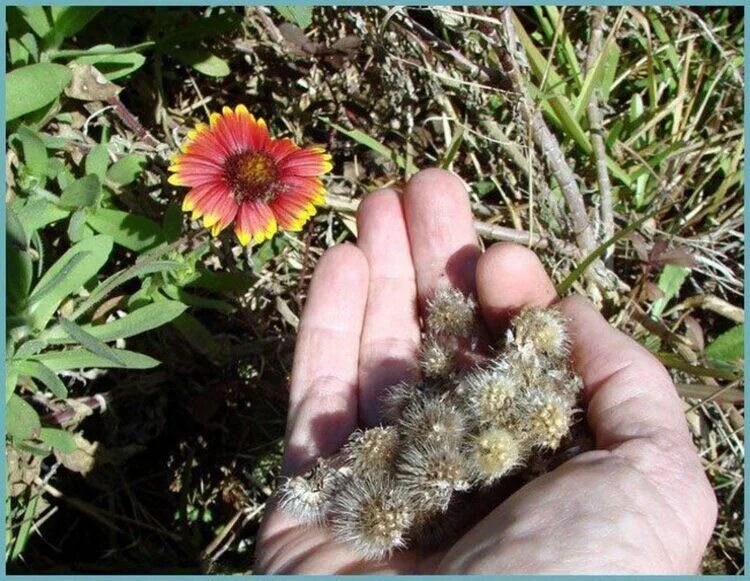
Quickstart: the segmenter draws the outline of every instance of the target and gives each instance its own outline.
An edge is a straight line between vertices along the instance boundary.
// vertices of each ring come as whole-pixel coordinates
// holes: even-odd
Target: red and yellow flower
[[[210,117],[210,124],[198,124],[195,129],[189,132],[179,154],[172,159],[170,184],[191,188],[184,199],[183,210],[192,213],[192,219],[202,218],[204,224],[215,236],[234,222],[235,232],[241,244],[258,243],[271,238],[279,229],[298,231],[325,200],[325,190],[321,176],[332,169],[331,156],[319,147],[301,148],[289,139],[275,139],[271,137],[264,120],[255,118],[242,104],[233,109],[224,106],[221,114],[213,113]]]

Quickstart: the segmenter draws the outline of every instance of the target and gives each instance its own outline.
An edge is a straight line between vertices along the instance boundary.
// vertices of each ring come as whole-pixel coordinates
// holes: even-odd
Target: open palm
[[[583,379],[587,421],[596,439],[596,449],[578,456],[520,489],[445,549],[435,552],[401,551],[386,561],[362,561],[351,548],[335,540],[326,529],[302,526],[290,516],[270,507],[260,532],[256,571],[270,573],[641,573],[688,573],[697,571],[716,518],[716,502],[691,442],[680,400],[666,370],[644,348],[611,327],[585,300],[573,296],[558,303],[570,321],[573,364]],[[326,252],[317,266],[300,326],[292,378],[284,470],[290,474],[310,469],[316,458],[336,452],[355,428],[378,423],[380,394],[388,386],[418,374],[419,308],[436,288],[451,285],[476,295],[488,330],[499,335],[514,312],[527,305],[547,305],[559,300],[536,254],[523,247],[499,243],[481,255],[474,232],[469,201],[461,181],[448,172],[427,169],[411,179],[402,195],[384,189],[366,197],[358,215],[359,239],[357,246],[343,244]]]

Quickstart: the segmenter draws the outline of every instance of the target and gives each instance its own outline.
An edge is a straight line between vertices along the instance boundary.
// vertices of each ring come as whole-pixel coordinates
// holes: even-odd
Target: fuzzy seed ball
[[[564,358],[568,356],[569,350],[569,339],[565,324],[565,318],[557,309],[549,308],[530,307],[521,311],[511,322],[516,342],[522,350],[532,352],[554,358]]]
[[[313,524],[323,524],[326,519],[326,514],[329,509],[332,496],[342,476],[340,470],[324,459],[319,459],[315,467],[306,474],[286,479],[278,489],[279,507],[303,522]]]
[[[543,448],[554,449],[558,447],[562,438],[568,434],[573,410],[573,406],[570,399],[554,392],[546,391],[537,391],[527,398],[520,407],[521,417],[519,425],[526,428],[532,445]]]
[[[463,381],[463,396],[465,404],[471,415],[480,425],[494,425],[504,422],[507,418],[511,404],[517,393],[522,388],[522,377],[511,367],[503,362],[499,362],[485,370],[480,370],[469,375]]]
[[[391,467],[398,451],[399,437],[397,429],[393,426],[380,426],[365,430],[357,430],[351,435],[344,451],[355,478],[370,473],[387,473]]]
[[[499,479],[522,463],[522,446],[518,437],[507,429],[494,427],[483,430],[476,435],[471,445],[471,458],[475,474],[478,480],[484,483],[489,484]]]
[[[462,337],[469,336],[474,329],[476,316],[476,304],[474,300],[457,289],[453,288],[442,288],[437,290],[432,298],[427,303],[427,327],[432,332],[449,336]]]
[[[419,362],[423,375],[428,378],[434,378],[448,376],[455,368],[455,352],[435,337],[428,337],[423,343],[420,350]]]
[[[410,494],[414,506],[424,511],[431,512],[437,510],[444,511],[450,502],[453,492],[469,490],[470,486],[470,474],[468,465],[461,451],[455,445],[444,442],[412,441],[397,461],[396,474],[396,482]]]
[[[452,403],[447,395],[422,394],[413,399],[404,409],[398,425],[403,442],[447,442],[454,446],[461,441],[466,431],[467,423],[465,415],[461,408]]]
[[[388,479],[365,477],[350,481],[336,496],[331,514],[332,528],[336,537],[350,544],[366,559],[378,559],[390,556],[394,550],[405,546],[405,536],[411,524],[413,516],[409,504],[409,496]]]

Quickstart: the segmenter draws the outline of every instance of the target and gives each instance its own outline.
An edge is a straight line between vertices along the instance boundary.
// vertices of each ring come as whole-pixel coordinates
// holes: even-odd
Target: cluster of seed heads
[[[420,357],[422,380],[394,385],[385,392],[383,425],[353,433],[344,447],[332,457],[320,460],[308,474],[287,479],[278,492],[281,507],[311,525],[329,526],[335,535],[355,548],[363,558],[378,559],[411,545],[426,546],[447,540],[455,531],[462,506],[473,493],[490,488],[509,475],[521,475],[532,461],[555,450],[569,433],[581,384],[568,365],[569,343],[563,316],[554,308],[526,308],[512,320],[502,345],[498,345],[482,364],[462,371],[456,364],[459,349],[479,332],[475,301],[454,288],[437,291],[428,305]]]

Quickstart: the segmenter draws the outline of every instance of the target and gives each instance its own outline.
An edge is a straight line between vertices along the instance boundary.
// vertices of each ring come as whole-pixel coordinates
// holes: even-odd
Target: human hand
[[[521,488],[446,549],[425,553],[413,549],[397,552],[389,560],[365,561],[324,529],[302,525],[281,511],[269,507],[259,536],[256,571],[270,573],[451,573],[474,574],[527,573],[696,573],[716,519],[716,501],[692,443],[679,397],[667,372],[648,351],[612,327],[584,300],[573,296],[557,303],[569,320],[573,365],[583,379],[587,422],[595,437],[596,449],[579,455]],[[533,251],[517,245],[497,244],[481,255],[476,240],[468,198],[460,180],[448,172],[427,169],[410,180],[401,196],[388,189],[369,194],[359,209],[359,244],[333,247],[318,262],[299,329],[291,386],[284,469],[288,473],[305,472],[318,458],[336,452],[355,428],[378,423],[380,394],[387,386],[418,375],[417,355],[420,337],[418,311],[436,287],[454,286],[476,295],[488,331],[499,335],[512,315],[524,306],[545,306],[558,301],[553,285]]]

